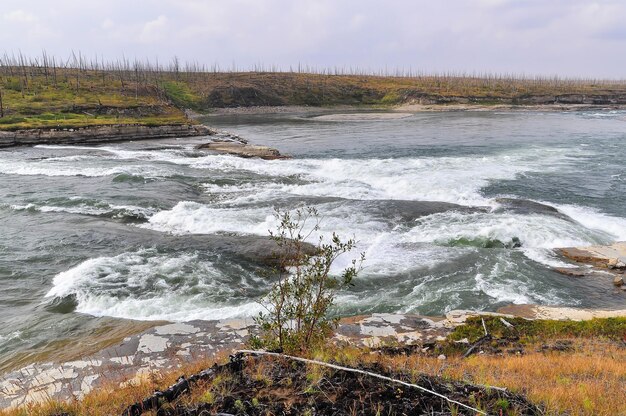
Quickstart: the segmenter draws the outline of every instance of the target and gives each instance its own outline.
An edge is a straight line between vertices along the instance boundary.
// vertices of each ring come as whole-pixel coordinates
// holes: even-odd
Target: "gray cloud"
[[[42,49],[59,56],[68,56],[71,50],[112,59],[122,56],[166,60],[176,55],[181,59],[229,67],[233,62],[244,68],[260,63],[288,67],[301,63],[316,66],[359,67],[372,70],[401,67],[427,71],[495,72],[624,78],[626,65],[626,2],[619,0],[455,0],[437,1],[409,0],[327,0],[305,1],[269,0],[118,0],[96,1],[56,0],[4,0],[0,16],[0,38],[6,51],[37,55]]]

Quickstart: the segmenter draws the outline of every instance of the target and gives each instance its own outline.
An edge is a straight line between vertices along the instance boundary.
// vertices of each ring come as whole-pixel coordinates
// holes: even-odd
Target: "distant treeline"
[[[15,75],[32,76],[36,75],[57,76],[57,70],[72,70],[114,73],[130,81],[134,80],[131,74],[139,74],[142,79],[150,79],[149,74],[168,77],[193,77],[203,74],[230,73],[284,73],[335,76],[364,76],[436,80],[447,82],[452,79],[465,79],[474,83],[481,82],[488,86],[501,81],[513,83],[521,82],[530,84],[548,86],[597,85],[626,85],[626,79],[608,79],[588,77],[563,77],[556,75],[531,75],[511,73],[471,72],[457,71],[435,72],[402,67],[371,70],[353,66],[344,66],[322,67],[298,63],[297,65],[287,67],[276,65],[255,64],[247,67],[241,67],[236,65],[222,66],[216,63],[209,65],[196,62],[181,62],[176,56],[168,61],[131,59],[124,57],[112,60],[106,60],[96,56],[89,58],[80,52],[73,52],[66,58],[58,58],[43,51],[41,56],[27,56],[21,53],[4,53],[0,59],[0,74],[5,75]]]
[[[43,52],[39,57],[5,53],[0,56],[0,128],[18,129],[27,126],[88,125],[92,123],[104,124],[134,122],[155,124],[186,122],[182,109],[201,111],[222,107],[303,105],[310,106],[357,105],[394,105],[408,103],[431,105],[462,104],[495,105],[538,105],[551,104],[626,105],[626,80],[535,76],[509,74],[429,73],[407,69],[371,71],[356,67],[321,68],[304,65],[286,68],[275,66],[254,65],[250,68],[208,66],[194,62],[182,62],[176,57],[167,62],[122,58],[114,60],[88,58],[81,53],[72,53],[69,58],[61,59]]]

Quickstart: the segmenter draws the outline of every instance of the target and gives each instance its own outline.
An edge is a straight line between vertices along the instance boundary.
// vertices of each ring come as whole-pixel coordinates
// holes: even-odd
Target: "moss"
[[[472,317],[467,320],[466,325],[458,326],[448,338],[453,341],[466,338],[473,343],[484,335],[482,323],[483,318],[488,331],[494,338],[518,338],[522,343],[561,337],[580,337],[595,338],[599,337],[614,340],[621,340],[626,334],[626,318],[600,318],[584,321],[531,320],[520,318],[506,318],[506,321],[513,325],[512,329],[506,326],[499,317]]]
[[[200,98],[192,92],[188,85],[182,82],[174,81],[168,81],[163,83],[163,88],[167,96],[174,104],[176,106],[180,108],[185,108],[198,109],[200,105]]]
[[[389,105],[398,104],[402,102],[402,98],[399,92],[397,91],[391,91],[386,94],[385,95],[380,101],[381,104]]]

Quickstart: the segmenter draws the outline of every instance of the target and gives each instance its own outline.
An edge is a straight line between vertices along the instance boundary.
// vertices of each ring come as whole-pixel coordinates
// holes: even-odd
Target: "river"
[[[20,360],[39,359],[49,350],[88,343],[91,337],[106,337],[127,320],[193,320],[255,315],[259,309],[258,300],[270,286],[263,266],[219,247],[220,239],[266,234],[277,225],[272,209],[292,210],[300,206],[315,206],[321,214],[321,235],[337,234],[358,240],[357,250],[338,259],[333,272],[338,272],[361,252],[365,252],[365,267],[351,288],[338,295],[334,313],[344,315],[377,312],[398,312],[437,315],[453,309],[493,310],[508,304],[537,304],[611,308],[626,305],[626,294],[612,289],[609,279],[579,279],[557,273],[552,268],[569,265],[552,251],[558,247],[609,243],[626,239],[626,111],[549,112],[349,113],[309,112],[301,113],[209,116],[205,122],[247,138],[252,143],[276,147],[293,159],[268,161],[207,154],[194,148],[206,138],[148,141],[87,146],[39,146],[0,150],[0,369],[13,367]]]

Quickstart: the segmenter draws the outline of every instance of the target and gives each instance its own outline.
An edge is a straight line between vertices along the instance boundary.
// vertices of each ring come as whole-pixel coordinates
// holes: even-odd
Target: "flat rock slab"
[[[280,154],[278,150],[266,146],[252,145],[237,141],[214,141],[198,146],[198,149],[211,151],[216,153],[233,155],[245,158],[260,158],[266,160],[284,159],[289,157]]]
[[[609,245],[604,245],[581,247],[560,248],[556,251],[568,259],[581,263],[589,264],[601,267],[609,267],[610,262],[619,262],[626,263],[626,242],[619,242]]]
[[[194,321],[183,323],[171,323],[155,327],[139,334],[127,337],[118,345],[104,349],[98,353],[80,360],[62,363],[45,363],[33,364],[7,374],[0,378],[0,409],[9,408],[51,399],[68,400],[75,398],[80,398],[97,386],[104,384],[128,382],[128,380],[139,379],[154,371],[175,369],[184,363],[203,358],[211,358],[217,355],[240,347],[254,325],[252,320],[226,320],[222,321]]]
[[[107,126],[95,126],[79,128],[53,129],[30,129],[11,131],[0,131],[0,148],[4,147],[49,144],[87,144],[134,140],[191,137],[216,135],[216,131],[203,125],[169,125],[155,126],[133,125],[109,125]]]
[[[144,378],[153,371],[178,369],[183,363],[225,355],[243,346],[248,336],[259,331],[252,319],[231,319],[218,321],[193,321],[182,323],[170,323],[154,327],[139,334],[127,337],[118,345],[110,347],[83,359],[62,363],[41,363],[29,365],[0,377],[0,408],[11,408],[50,399],[67,400],[81,397],[102,384],[123,383]],[[336,342],[347,342],[362,346],[374,346],[390,342],[411,344],[432,342],[445,338],[454,327],[462,323],[457,316],[446,318],[431,318],[412,315],[384,314],[375,314],[370,316],[355,317],[342,320],[335,336]]]
[[[11,408],[52,399],[61,400],[79,399],[95,388],[107,384],[123,384],[142,380],[155,371],[173,371],[185,363],[222,356],[242,347],[249,335],[259,332],[252,319],[230,319],[217,321],[194,321],[159,325],[136,335],[127,337],[119,344],[82,359],[61,363],[48,362],[29,365],[0,377],[0,409]],[[371,347],[390,345],[428,344],[445,339],[456,327],[463,324],[469,317],[489,315],[506,317],[517,316],[547,319],[590,319],[594,317],[626,316],[626,311],[588,311],[569,308],[556,308],[528,305],[506,307],[496,313],[464,311],[451,311],[444,317],[430,317],[401,314],[375,314],[341,319],[334,338],[335,342]]]
[[[597,318],[626,317],[626,309],[612,310],[582,309],[565,307],[530,305],[512,305],[498,309],[498,312],[512,315],[529,319],[565,320],[580,321]]]

